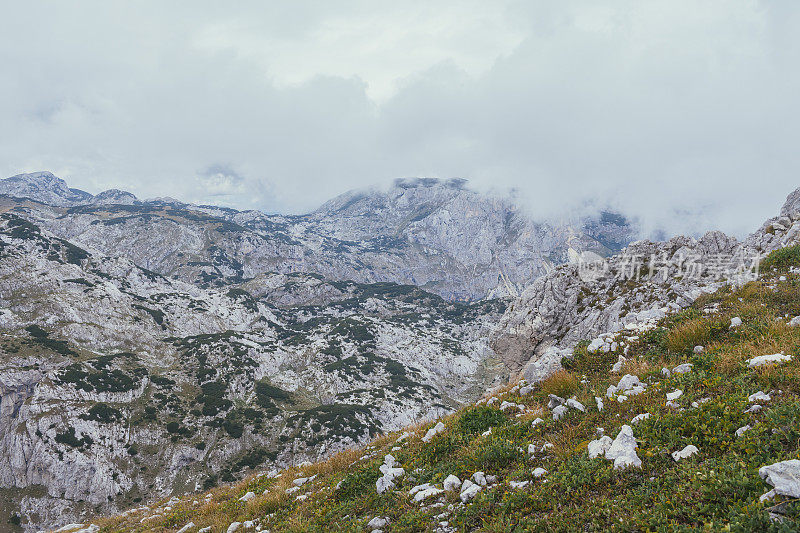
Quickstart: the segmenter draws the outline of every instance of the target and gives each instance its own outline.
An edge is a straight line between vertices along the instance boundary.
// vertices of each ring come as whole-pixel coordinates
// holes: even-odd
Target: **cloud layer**
[[[92,192],[116,186],[143,196],[172,196],[194,201],[286,212],[305,212],[346,189],[384,183],[401,176],[465,177],[477,188],[518,188],[534,212],[548,217],[588,201],[612,205],[674,231],[718,228],[742,235],[778,209],[784,195],[800,184],[800,102],[800,9],[795,1],[693,0],[622,0],[604,5],[589,0],[564,2],[251,2],[228,7],[213,2],[24,2],[8,8],[0,24],[0,63],[4,80],[0,87],[0,172],[4,175],[47,169]]]

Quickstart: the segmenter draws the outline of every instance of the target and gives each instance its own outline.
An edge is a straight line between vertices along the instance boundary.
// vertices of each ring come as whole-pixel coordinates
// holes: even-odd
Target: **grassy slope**
[[[210,503],[205,503],[204,494],[187,497],[167,511],[161,506],[98,522],[104,531],[174,531],[191,520],[199,527],[211,525],[214,532],[226,531],[231,522],[259,519],[262,527],[273,531],[369,531],[366,522],[373,516],[388,516],[392,522],[383,531],[433,531],[440,515],[459,531],[673,531],[677,530],[790,531],[800,529],[800,504],[790,504],[784,525],[769,521],[765,505],[758,498],[770,488],[758,477],[758,467],[800,456],[800,328],[788,328],[785,318],[800,315],[800,276],[785,271],[790,264],[798,264],[797,250],[770,257],[768,275],[736,291],[726,289],[700,299],[693,307],[667,319],[632,343],[624,372],[634,373],[649,385],[646,392],[621,403],[606,398],[604,411],[598,412],[593,401],[621,376],[608,372],[618,354],[589,355],[581,343],[567,369],[539,385],[531,394],[521,396],[511,388],[498,396],[528,406],[523,416],[501,413],[498,402],[468,407],[444,420],[448,430],[426,444],[418,438],[433,424],[408,429],[414,435],[393,451],[398,434],[382,437],[366,448],[341,454],[324,463],[286,470],[279,478],[255,477],[239,485],[214,489]],[[498,475],[500,482],[462,507],[455,493],[446,495],[444,508],[421,506],[408,498],[408,488],[423,482],[440,483],[450,473],[462,479],[477,471]],[[634,426],[643,468],[615,471],[605,458],[589,459],[585,448],[601,426],[612,438],[639,413],[652,413],[650,418]],[[407,472],[396,490],[379,496],[374,488],[385,453],[392,453]],[[573,395],[588,407],[585,413],[572,410],[557,422],[544,407],[549,392]],[[745,363],[749,357],[780,352],[795,355],[795,360],[774,368],[750,370]],[[772,399],[759,413],[745,413],[750,393],[773,390]],[[701,453],[677,464],[669,454],[693,443]],[[664,379],[660,370],[691,361],[694,371]],[[289,496],[285,492],[294,478],[314,474],[320,477]],[[665,406],[665,393],[682,388],[681,410]],[[531,457],[527,452],[528,444],[553,443],[552,449]],[[511,489],[509,480],[531,480],[524,489]],[[259,495],[246,504],[237,500],[249,490]],[[732,330],[727,326],[734,315],[742,318],[743,325]],[[531,471],[543,466],[549,473],[536,480]],[[736,429],[748,424],[754,428],[736,438]],[[719,303],[718,312],[705,314],[702,310]],[[530,422],[539,415],[546,421],[533,428]],[[692,352],[698,343],[706,348],[700,355]],[[776,281],[780,273],[788,276],[787,281]],[[696,408],[691,403],[708,398]],[[480,435],[491,426],[492,435]],[[304,502],[294,499],[306,493]]]

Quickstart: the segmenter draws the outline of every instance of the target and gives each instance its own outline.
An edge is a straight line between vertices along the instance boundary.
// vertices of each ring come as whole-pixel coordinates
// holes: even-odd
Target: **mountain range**
[[[519,378],[532,387],[563,370],[586,347],[619,357],[614,368],[625,366],[628,353],[610,340],[620,331],[631,339],[691,305],[700,297],[752,279],[760,257],[776,250],[791,249],[800,234],[800,189],[789,196],[780,213],[743,241],[712,231],[698,239],[679,236],[663,242],[631,241],[637,229],[622,216],[607,211],[582,219],[580,226],[533,221],[511,198],[490,197],[470,190],[462,180],[399,180],[387,191],[348,192],[306,215],[276,215],[162,199],[142,200],[118,189],[94,195],[71,188],[50,173],[36,173],[0,180],[0,515],[32,532],[239,480],[251,474],[320,461],[385,434],[446,416]]]
[[[18,516],[28,530],[80,520],[90,515],[118,511],[143,501],[239,479],[258,468],[281,467],[326,457],[412,423],[441,416],[506,382],[517,369],[497,355],[489,341],[513,294],[555,266],[586,251],[608,256],[631,239],[636,229],[621,216],[605,211],[572,226],[535,221],[510,197],[490,197],[470,190],[462,180],[398,179],[388,191],[371,190],[346,193],[306,215],[276,215],[205,205],[193,205],[166,198],[141,201],[125,191],[111,190],[94,195],[72,188],[48,172],[18,175],[0,182],[0,515]]]
[[[699,521],[658,502],[637,510],[634,502],[653,495],[635,469],[642,465],[688,490],[697,482],[677,460],[658,457],[697,448],[708,463],[686,463],[708,479],[723,468],[727,486],[714,485],[714,495],[734,490],[737,498],[757,498],[759,468],[793,469],[794,440],[783,442],[796,411],[795,350],[796,281],[800,266],[800,189],[789,195],[779,213],[742,241],[718,232],[660,242],[635,241],[606,258],[590,250],[612,251],[599,237],[583,237],[592,247],[580,252],[565,240],[567,262],[549,267],[514,296],[487,285],[484,297],[447,291],[440,295],[409,283],[336,279],[331,273],[265,267],[269,252],[274,265],[290,265],[282,251],[302,249],[303,267],[349,261],[351,250],[315,247],[314,242],[347,242],[368,250],[362,239],[383,227],[401,228],[404,241],[479,231],[467,215],[505,204],[467,190],[462,182],[400,181],[388,192],[348,193],[308,215],[291,217],[177,203],[172,200],[139,201],[124,193],[81,194],[48,175],[11,179],[0,217],[0,508],[11,525],[28,531],[65,526],[64,532],[98,532],[96,516],[125,512],[103,522],[107,530],[235,531],[241,529],[303,530],[294,516],[323,529],[336,522],[352,529],[392,521],[405,531],[425,530],[435,516],[435,531],[474,530],[478,514],[495,525],[547,521],[558,530],[570,530],[573,515],[600,524],[588,501],[626,510],[625,523],[655,524],[662,519],[697,525]],[[708,505],[683,509],[741,524],[783,519],[795,512],[780,502],[769,515],[739,511],[712,497]],[[585,225],[612,246],[629,230],[619,216],[605,212]],[[788,362],[785,372],[754,374],[742,359],[769,349],[783,352],[765,357]],[[742,410],[748,396],[767,397],[780,398],[763,418]],[[731,451],[749,419],[762,455],[753,455],[748,438]],[[410,224],[407,202],[441,206]],[[459,252],[444,239],[414,261]],[[517,235],[492,253],[528,254],[508,243],[530,242]],[[532,490],[546,515],[531,514],[526,500]],[[372,259],[393,255],[399,247],[375,245]],[[288,236],[285,247],[265,248],[277,234]],[[100,204],[97,197],[130,199],[128,204]],[[569,496],[591,486],[592,498]],[[614,466],[593,456],[598,446]],[[418,233],[420,220],[437,229]],[[617,438],[595,439],[608,428]],[[445,218],[462,204],[461,218]],[[776,477],[775,490],[792,492]],[[448,266],[441,279],[462,271]],[[612,485],[625,497],[608,496]],[[527,473],[528,462],[545,465]]]
[[[349,280],[363,283],[390,282],[415,285],[450,300],[466,301],[514,295],[534,279],[579,253],[590,251],[605,257],[619,250],[637,235],[636,226],[619,214],[603,211],[558,222],[536,220],[511,196],[490,196],[471,191],[463,180],[399,179],[388,191],[372,190],[347,192],[306,215],[276,215],[205,205],[189,205],[167,197],[141,201],[129,193],[113,189],[94,195],[70,187],[49,172],[19,175],[0,181],[0,209],[21,212],[56,235],[103,254],[124,255],[142,267],[204,287],[225,285],[270,272],[286,273],[311,272],[336,281]]]

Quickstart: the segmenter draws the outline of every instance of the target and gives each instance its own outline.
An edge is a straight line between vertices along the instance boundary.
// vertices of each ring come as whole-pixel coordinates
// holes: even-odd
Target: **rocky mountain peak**
[[[92,195],[84,191],[70,188],[64,180],[47,171],[20,174],[0,181],[0,194],[6,195],[18,198],[25,198],[57,206],[69,206],[84,202],[91,199]]]
[[[797,213],[800,213],[800,187],[788,195],[786,200],[783,206],[782,206],[780,214],[787,217],[794,218],[796,217]]]
[[[458,277],[464,295],[471,298],[482,291],[484,296],[498,286],[507,294],[514,294],[514,285],[522,285],[543,274],[553,265],[567,262],[571,248],[575,253],[592,251],[604,256],[617,251],[633,239],[636,232],[626,218],[607,211],[590,219],[577,217],[569,222],[540,219],[520,204],[514,194],[484,194],[468,187],[465,179],[404,178],[396,181],[388,190],[375,189],[349,192],[331,200],[309,216],[320,233],[345,241],[362,241],[379,238],[386,242],[402,244],[406,256],[413,249],[429,256],[428,262],[439,270],[449,269],[451,280]],[[479,285],[483,289],[477,291],[471,285]],[[420,275],[414,282],[419,283]]]
[[[396,217],[403,218],[410,211],[428,207],[440,207],[445,203],[461,196],[476,198],[481,195],[469,188],[467,180],[456,178],[444,180],[433,178],[416,177],[416,178],[397,178],[388,190],[368,189],[351,190],[328,201],[313,213],[319,216],[329,216],[334,213],[343,216],[358,216],[365,215],[383,219],[384,212],[378,217],[378,210],[390,210],[396,212]]]
[[[0,194],[22,199],[28,199],[53,206],[60,207],[72,207],[80,205],[133,205],[139,202],[136,196],[129,192],[118,189],[110,189],[94,195],[79,189],[70,188],[66,182],[49,171],[19,174],[0,181]],[[180,203],[175,201],[158,203]]]
[[[129,192],[118,189],[109,189],[98,194],[92,198],[92,203],[99,205],[107,205],[111,204],[116,205],[134,205],[138,200],[136,196]]]
[[[393,181],[393,186],[398,189],[427,188],[432,188],[437,187],[457,190],[461,190],[467,187],[468,181],[461,178],[452,178],[444,180],[436,178],[415,177],[413,178],[399,178]]]
[[[156,197],[154,198],[149,198],[144,201],[145,203],[153,205],[168,206],[187,206],[188,204],[172,197]]]

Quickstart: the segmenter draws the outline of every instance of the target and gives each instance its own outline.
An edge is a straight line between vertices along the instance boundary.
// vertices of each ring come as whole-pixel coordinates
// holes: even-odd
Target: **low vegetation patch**
[[[767,271],[771,269],[785,270],[792,266],[796,266],[800,265],[800,245],[795,245],[773,251],[765,258],[760,263],[759,267],[761,271]]]
[[[94,421],[102,423],[115,423],[123,418],[121,411],[102,402],[94,405],[85,413],[79,416],[81,419],[89,421]]]

